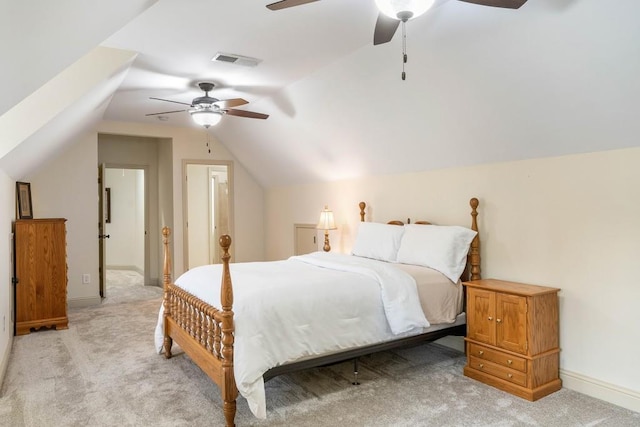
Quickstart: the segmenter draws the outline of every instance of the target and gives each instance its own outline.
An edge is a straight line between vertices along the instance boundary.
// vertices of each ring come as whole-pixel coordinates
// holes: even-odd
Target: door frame
[[[148,228],[149,224],[149,169],[148,165],[139,165],[116,163],[101,163],[99,166],[99,185],[100,189],[99,194],[99,220],[100,234],[104,234],[105,228],[104,196],[106,185],[106,179],[103,172],[107,169],[117,169],[142,170],[144,174],[144,211],[143,215],[144,231],[144,270],[143,274],[144,278],[144,285],[150,284],[150,249]],[[100,255],[100,296],[104,298],[106,295],[106,244],[103,239],[99,239]]]
[[[229,232],[232,237],[234,236],[234,176],[233,161],[227,160],[187,159],[182,159],[182,185],[183,243],[183,263],[185,271],[189,269],[189,249],[188,238],[189,234],[188,227],[188,198],[187,169],[188,165],[217,166],[227,166],[228,198]],[[235,259],[235,246],[231,244],[230,251],[230,255]]]

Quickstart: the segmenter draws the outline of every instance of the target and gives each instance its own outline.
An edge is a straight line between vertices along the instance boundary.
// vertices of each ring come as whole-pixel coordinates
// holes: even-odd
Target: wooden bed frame
[[[171,359],[171,348],[174,340],[183,350],[218,386],[221,391],[223,403],[223,410],[227,427],[235,426],[236,400],[238,393],[234,377],[233,357],[234,351],[233,290],[229,268],[231,238],[227,235],[220,236],[220,244],[223,250],[222,262],[223,266],[221,294],[221,309],[211,306],[172,283],[169,244],[170,231],[168,227],[162,229],[164,249],[163,280],[164,292],[164,356]],[[435,340],[448,335],[465,336],[467,326],[463,324],[418,335],[373,345],[366,346],[275,367],[264,374],[264,381],[282,374],[348,360],[376,352]],[[480,241],[478,233],[471,244],[463,280],[480,280]],[[478,199],[470,199],[471,212],[471,229],[478,231],[477,218]],[[366,203],[360,202],[360,219],[364,223]],[[402,224],[402,221],[390,221],[394,224]]]

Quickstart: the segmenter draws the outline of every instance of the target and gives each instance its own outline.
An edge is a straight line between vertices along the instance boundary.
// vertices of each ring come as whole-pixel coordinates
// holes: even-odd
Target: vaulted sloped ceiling
[[[2,54],[0,112],[0,166],[9,176],[19,179],[34,170],[53,155],[64,150],[80,132],[88,131],[101,120],[110,98],[118,88],[137,53],[98,47],[104,39],[158,0],[143,0],[104,2],[96,0],[63,0],[55,2],[37,1],[2,1],[0,12],[0,50]]]
[[[407,80],[400,80],[400,40],[376,47],[367,45],[286,87],[273,98],[262,99],[254,108],[273,113],[269,123],[231,123],[216,130],[218,136],[264,182],[273,185],[403,172],[587,152],[640,145],[640,121],[636,118],[640,110],[640,26],[637,22],[640,1],[553,1],[531,0],[516,13],[449,2],[423,22],[409,22]],[[289,108],[280,108],[278,100],[284,99]]]
[[[373,0],[325,0],[277,12],[267,11],[262,1],[196,1],[196,9],[186,10],[177,2],[161,1],[106,41],[106,45],[140,51],[136,63],[106,112],[107,119],[161,122],[144,114],[176,109],[179,105],[149,100],[149,95],[188,102],[198,94],[194,81],[211,80],[222,86],[213,95],[221,99],[241,96],[251,102],[246,108],[271,115],[266,121],[227,117],[211,131],[266,187],[379,174],[404,172],[637,146],[640,123],[636,118],[640,100],[640,29],[636,18],[640,12],[640,2],[633,0],[530,0],[517,11],[473,5],[453,0],[439,1],[433,10],[407,24],[407,80],[401,81],[401,38],[399,32],[389,44],[372,46],[372,33],[377,11]],[[252,69],[210,62],[211,57],[218,51],[255,56],[264,61]],[[187,113],[168,114],[168,124],[193,126]]]
[[[188,103],[201,93],[196,86],[197,81],[213,81],[217,86],[212,95],[221,99],[243,97],[250,103],[240,108],[269,114],[267,121],[228,117],[210,131],[266,187],[380,174],[397,173],[637,146],[640,123],[635,117],[640,106],[640,29],[636,17],[640,15],[640,2],[633,0],[530,0],[519,10],[490,8],[452,0],[438,0],[433,10],[407,24],[407,81],[401,81],[401,32],[388,44],[372,46],[372,34],[377,12],[373,0],[324,0],[277,12],[266,10],[267,0],[170,0],[111,3],[66,0],[55,4],[68,6],[63,14],[53,6],[38,11],[31,1],[25,7],[16,23],[1,27],[3,48],[33,50],[11,58],[26,71],[2,70],[3,84],[9,91],[1,113],[38,88],[97,44],[138,54],[119,87],[108,100],[102,119],[195,127],[186,112],[166,115],[166,122],[145,114],[176,109],[181,106],[148,99],[160,97]],[[231,53],[261,58],[260,65],[250,68],[210,61],[216,52]],[[32,15],[43,22],[46,15],[59,24],[31,25],[23,40],[14,38]],[[79,120],[67,126],[81,126]]]

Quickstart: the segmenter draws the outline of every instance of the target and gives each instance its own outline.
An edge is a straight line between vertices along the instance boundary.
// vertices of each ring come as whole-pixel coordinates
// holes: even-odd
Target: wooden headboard
[[[470,246],[469,252],[467,256],[467,264],[464,272],[461,278],[463,281],[468,280],[477,280],[481,279],[481,270],[480,241],[477,220],[479,201],[475,197],[470,199],[471,215],[471,229],[477,232],[477,233]],[[361,223],[365,221],[365,214],[366,202],[359,202],[360,214]],[[397,225],[405,225],[403,221],[396,220],[388,221],[388,224]],[[426,221],[417,221],[413,224],[421,224],[430,225],[433,223]],[[408,218],[406,223],[411,223],[410,219]]]

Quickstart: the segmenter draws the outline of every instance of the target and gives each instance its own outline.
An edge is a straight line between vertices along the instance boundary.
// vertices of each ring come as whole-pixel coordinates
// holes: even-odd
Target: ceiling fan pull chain
[[[402,43],[403,55],[402,72],[401,76],[403,81],[406,80],[405,65],[407,63],[407,59],[408,57],[406,51],[406,32],[405,21],[402,21]]]
[[[206,144],[208,151],[209,155],[211,153],[210,140],[210,135],[208,131],[208,130],[206,131],[207,135],[207,140]]]

